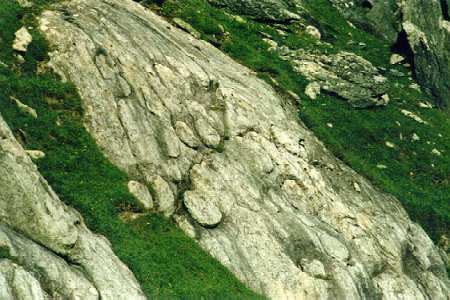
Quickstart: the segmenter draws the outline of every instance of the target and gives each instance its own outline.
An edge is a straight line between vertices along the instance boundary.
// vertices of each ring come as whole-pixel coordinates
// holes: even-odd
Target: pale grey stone
[[[17,51],[22,52],[26,52],[28,46],[32,41],[33,40],[31,34],[30,34],[25,26],[22,26],[15,34],[15,38],[13,42],[12,48]]]
[[[135,181],[129,181],[128,183],[128,187],[129,191],[139,202],[143,207],[144,209],[148,210],[153,208],[153,200],[151,195],[147,187],[139,182]]]

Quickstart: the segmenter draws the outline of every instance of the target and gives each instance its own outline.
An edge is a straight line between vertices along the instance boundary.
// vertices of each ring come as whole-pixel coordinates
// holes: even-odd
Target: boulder
[[[22,52],[26,52],[28,47],[28,46],[32,41],[33,40],[31,35],[28,31],[26,27],[21,27],[15,34],[15,38],[13,42],[12,48],[17,51]]]

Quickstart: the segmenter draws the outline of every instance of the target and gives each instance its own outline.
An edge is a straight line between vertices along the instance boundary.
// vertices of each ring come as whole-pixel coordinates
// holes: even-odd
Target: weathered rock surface
[[[21,27],[15,34],[15,38],[13,42],[12,48],[17,51],[22,52],[26,52],[29,44],[32,42],[32,37],[30,33],[28,31],[26,27]]]
[[[372,299],[380,297],[387,299],[448,299],[449,285],[444,262],[445,256],[435,246],[419,226],[412,223],[396,199],[379,191],[331,155],[323,146],[297,119],[294,107],[248,69],[238,64],[213,47],[172,26],[160,17],[129,0],[74,0],[58,5],[57,10],[44,12],[40,19],[40,28],[54,46],[49,65],[66,80],[70,80],[78,87],[86,113],[84,123],[107,156],[135,180],[151,186],[156,207],[163,207],[167,215],[174,213],[174,219],[210,253],[253,289],[275,299]]]
[[[436,98],[436,104],[450,109],[450,54],[450,21],[448,0],[386,0],[382,1],[370,0],[330,0],[343,14],[357,26],[365,30],[375,33],[393,43],[398,42],[403,50],[409,45],[413,53],[414,68],[417,79],[427,92]],[[225,7],[242,14],[247,14],[262,19],[268,19],[274,21],[283,22],[288,19],[289,14],[302,15],[298,19],[309,12],[302,7],[302,0],[267,0],[263,1],[243,0],[230,0],[224,1],[208,0],[214,4]]]
[[[208,0],[211,4],[221,7],[225,7],[239,14],[244,14],[258,19],[282,22],[298,19],[301,17],[294,11],[298,11],[301,7],[300,4],[301,0]]]
[[[370,27],[370,30],[383,36],[393,43],[400,38],[399,42],[408,44],[412,51],[415,71],[417,79],[426,89],[429,93],[436,97],[437,104],[443,107],[449,107],[450,101],[450,23],[448,17],[448,7],[447,0],[435,0],[431,1],[413,0],[370,1],[360,0],[331,0],[344,14],[357,24],[364,28]]]
[[[349,102],[350,105],[357,108],[366,108],[376,106],[380,106],[388,104],[386,97],[386,93],[388,89],[387,80],[370,62],[355,54],[348,52],[342,52],[332,55],[322,55],[309,53],[303,50],[292,51],[284,48],[280,50],[281,57],[293,64],[294,70],[312,82],[313,86],[308,86],[306,92],[310,98],[315,99],[314,95],[317,95],[317,91],[323,90],[335,94]],[[319,90],[316,84],[320,85]]]
[[[113,253],[107,239],[94,235],[86,228],[81,217],[77,212],[63,204],[41,176],[25,151],[15,139],[0,115],[0,262],[0,299],[140,299],[144,298],[132,273],[119,260]]]

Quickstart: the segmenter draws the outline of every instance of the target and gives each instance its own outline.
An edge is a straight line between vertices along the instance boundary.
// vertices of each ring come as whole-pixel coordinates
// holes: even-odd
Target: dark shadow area
[[[449,4],[448,0],[440,0],[442,12],[444,20],[449,21],[450,21],[450,17]]]
[[[370,9],[369,10],[373,8],[373,6],[371,2],[367,0],[363,1],[362,0],[361,6],[366,9]]]
[[[414,53],[409,43],[408,38],[406,32],[403,30],[398,34],[397,41],[392,45],[391,50],[392,52],[397,53],[405,57],[407,63],[410,63],[413,70],[414,70]]]

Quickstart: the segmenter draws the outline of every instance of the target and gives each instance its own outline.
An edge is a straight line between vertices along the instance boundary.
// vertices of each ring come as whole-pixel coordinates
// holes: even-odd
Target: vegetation
[[[182,18],[203,34],[204,39],[212,43],[241,63],[257,71],[259,75],[281,91],[293,91],[302,97],[300,104],[300,117],[305,122],[336,156],[340,158],[384,190],[396,196],[401,201],[413,220],[418,221],[436,242],[444,234],[450,235],[450,184],[450,120],[446,114],[436,109],[420,108],[418,104],[432,101],[427,95],[409,87],[414,81],[410,79],[410,70],[403,66],[390,66],[391,46],[379,38],[351,26],[327,0],[309,0],[304,2],[308,12],[303,14],[308,22],[319,28],[326,43],[318,43],[302,32],[301,27],[297,24],[266,24],[243,17],[237,17],[221,9],[213,7],[205,0],[187,0],[183,1],[167,0],[156,10],[165,16]],[[333,53],[344,50],[354,52],[370,61],[384,72],[389,81],[391,102],[387,107],[374,109],[360,110],[353,109],[346,103],[332,95],[323,94],[317,101],[307,100],[304,96],[304,91],[307,81],[296,73],[287,62],[280,59],[277,54],[268,50],[268,45],[261,39],[268,36],[280,45],[285,45],[292,49],[304,49],[321,53]],[[421,124],[401,113],[401,109],[414,112],[429,124]],[[394,143],[394,148],[387,147],[386,142]],[[421,140],[412,140],[414,133]],[[287,34],[281,35],[277,29],[281,29]],[[397,70],[396,74],[388,70]]]
[[[167,17],[179,17],[193,25],[209,41],[240,62],[257,71],[260,76],[272,84],[274,79],[280,92],[293,91],[302,97],[300,117],[336,155],[383,189],[399,198],[413,219],[419,222],[436,241],[443,234],[449,234],[450,222],[450,204],[448,200],[450,192],[450,119],[439,110],[419,108],[418,103],[429,100],[426,95],[410,88],[409,70],[402,66],[395,67],[389,66],[390,46],[371,35],[351,27],[331,6],[327,0],[305,0],[310,16],[308,21],[319,27],[327,44],[319,44],[303,33],[298,24],[263,24],[243,17],[237,18],[221,9],[216,9],[203,0],[141,0]],[[216,261],[201,250],[197,244],[186,236],[170,221],[156,214],[148,215],[129,223],[122,222],[118,216],[125,211],[140,211],[135,200],[126,190],[127,177],[104,157],[82,125],[80,100],[73,86],[63,83],[53,74],[47,72],[36,75],[37,66],[47,59],[47,44],[35,29],[31,30],[34,39],[25,57],[25,63],[19,64],[10,46],[16,30],[24,24],[34,27],[33,15],[53,0],[34,0],[35,8],[24,10],[11,0],[0,1],[0,111],[19,140],[29,149],[38,149],[46,152],[46,157],[36,162],[40,171],[59,195],[62,200],[82,213],[88,226],[96,232],[105,235],[112,243],[115,253],[131,268],[148,297],[169,298],[257,298]],[[301,48],[324,53],[348,50],[364,57],[380,68],[395,69],[406,75],[398,77],[386,72],[390,85],[391,104],[384,108],[357,111],[331,95],[323,95],[316,101],[306,100],[303,94],[307,81],[293,71],[290,65],[268,50],[268,45],[261,40],[267,35],[280,44],[295,49]],[[11,95],[37,110],[39,117],[35,119],[20,112],[11,99]],[[418,123],[402,114],[400,108],[414,112],[427,121],[428,125]],[[386,140],[395,144],[394,148],[386,147]],[[413,133],[421,138],[417,142],[411,139]],[[286,37],[278,32],[280,28],[287,32]],[[438,149],[442,155],[432,154],[433,149]]]
[[[63,83],[53,74],[46,72],[37,74],[38,65],[47,59],[48,46],[36,30],[32,29],[33,41],[25,57],[25,63],[20,64],[11,48],[15,32],[23,25],[35,28],[32,16],[52,1],[35,1],[33,9],[24,10],[13,1],[0,1],[0,62],[0,111],[18,139],[26,149],[36,149],[46,152],[46,158],[36,161],[40,171],[63,201],[81,212],[89,228],[98,233],[105,235],[112,243],[113,249],[120,259],[128,265],[138,279],[145,294],[150,298],[240,299],[259,298],[240,283],[228,270],[202,250],[194,241],[186,236],[170,221],[156,214],[147,215],[129,223],[124,223],[119,217],[122,212],[139,211],[136,201],[128,192],[126,185],[128,180],[126,175],[110,163],[102,154],[82,125],[82,108],[76,90],[72,85]],[[14,97],[35,109],[38,115],[36,119],[20,111],[10,97]],[[0,248],[0,258],[8,254]]]

